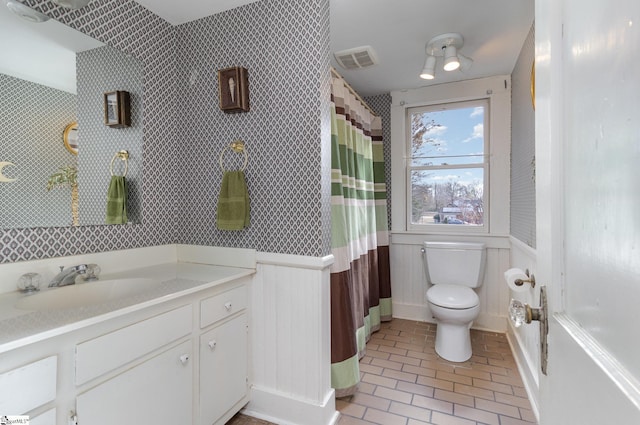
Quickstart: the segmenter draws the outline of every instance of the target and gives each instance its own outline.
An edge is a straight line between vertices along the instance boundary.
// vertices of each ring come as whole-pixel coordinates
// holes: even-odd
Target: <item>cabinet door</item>
[[[246,314],[242,314],[202,335],[200,343],[200,425],[209,425],[214,423],[223,415],[247,395],[247,352],[248,348],[247,339],[247,321]]]
[[[95,425],[131,424],[141,425],[180,424],[188,425],[192,423],[192,373],[191,342],[187,341],[142,363],[78,396],[77,401],[77,413],[79,423]]]

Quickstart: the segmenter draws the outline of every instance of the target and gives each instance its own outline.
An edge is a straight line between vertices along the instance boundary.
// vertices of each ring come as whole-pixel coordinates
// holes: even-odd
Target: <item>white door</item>
[[[536,159],[538,260],[537,281],[547,286],[550,304],[550,319],[548,376],[540,375],[540,425],[640,424],[640,323],[638,309],[640,305],[640,2],[636,0],[536,0]]]

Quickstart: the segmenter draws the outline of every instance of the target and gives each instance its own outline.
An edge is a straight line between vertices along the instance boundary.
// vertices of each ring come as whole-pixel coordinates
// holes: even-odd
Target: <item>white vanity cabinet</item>
[[[199,425],[223,424],[247,402],[248,386],[248,327],[246,310],[247,302],[247,289],[244,284],[218,295],[205,299],[201,303],[201,328],[214,327],[204,332],[200,338],[200,375],[199,398],[200,407],[199,418]]]
[[[187,341],[179,345],[169,349],[84,393],[79,395],[76,402],[79,424],[103,425],[122,424],[150,425],[165,424],[192,424],[192,390],[193,370],[190,351],[192,342]]]
[[[127,422],[142,425],[155,425],[161,423],[191,423],[193,393],[192,341],[188,340],[176,346],[172,342],[190,336],[192,329],[193,307],[189,304],[81,343],[76,346],[76,384],[83,384],[112,371],[118,371],[124,366],[126,370],[79,395],[76,402],[77,415],[83,424],[102,425]]]
[[[39,425],[71,425],[70,416],[75,415],[78,424],[102,425],[121,424],[151,425],[164,424],[199,425],[222,425],[249,401],[248,360],[248,286],[252,275],[245,271],[235,278],[228,278],[220,283],[191,287],[179,295],[168,297],[108,313],[29,344],[0,353],[0,414],[28,415]]]

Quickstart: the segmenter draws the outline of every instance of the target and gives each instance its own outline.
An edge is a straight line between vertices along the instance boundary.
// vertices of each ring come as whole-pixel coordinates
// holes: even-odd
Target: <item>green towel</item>
[[[241,230],[250,225],[250,205],[248,192],[243,171],[226,171],[223,176],[222,184],[217,207],[217,227],[222,230]]]
[[[124,176],[112,176],[109,186],[107,195],[106,224],[127,224],[126,198],[127,195],[126,190],[126,182]]]

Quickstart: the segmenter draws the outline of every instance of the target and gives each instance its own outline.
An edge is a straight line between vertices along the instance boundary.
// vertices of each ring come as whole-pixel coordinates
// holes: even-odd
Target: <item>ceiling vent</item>
[[[356,69],[369,67],[378,63],[377,55],[371,46],[362,46],[354,48],[340,51],[333,54],[340,66],[346,69]]]

